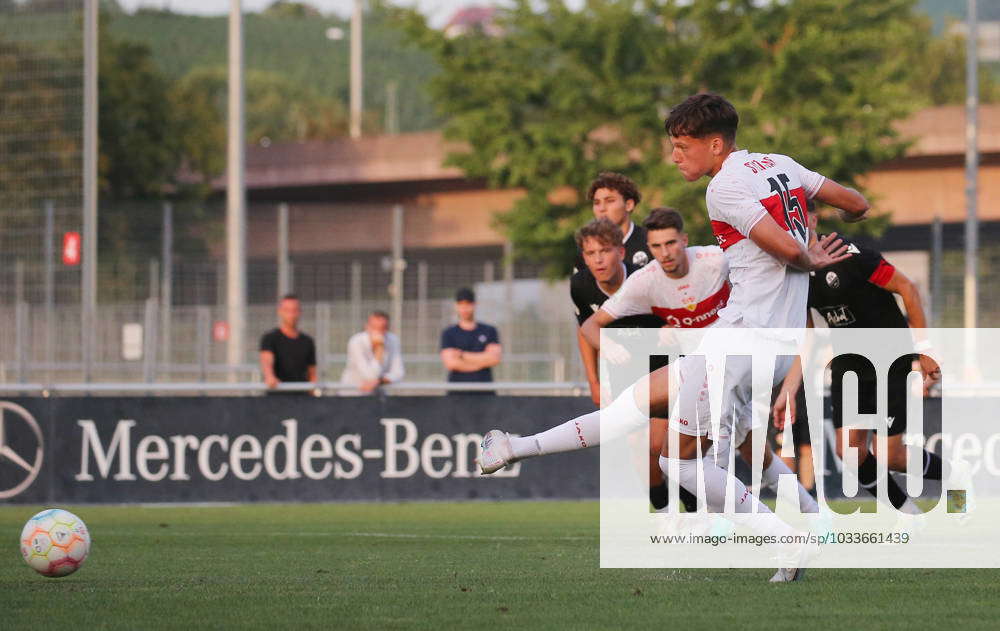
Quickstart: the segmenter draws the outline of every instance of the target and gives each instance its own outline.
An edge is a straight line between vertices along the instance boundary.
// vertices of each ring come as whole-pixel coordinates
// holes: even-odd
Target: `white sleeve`
[[[347,351],[347,365],[351,371],[362,380],[367,381],[378,379],[381,375],[381,368],[378,363],[373,354],[369,353],[365,347],[364,334],[355,334],[349,341]]]
[[[387,338],[387,345],[386,352],[389,353],[388,369],[384,376],[389,382],[394,383],[400,381],[404,377],[405,372],[402,360],[401,347],[401,343],[397,335],[390,334]]]
[[[807,197],[810,199],[814,198],[826,180],[826,177],[818,173],[809,170],[796,162],[795,164],[798,170],[798,174],[799,178]]]
[[[646,290],[646,283],[642,281],[645,275],[640,271],[627,278],[617,292],[606,300],[600,308],[606,312],[614,318],[617,319],[633,315],[651,314],[652,305]]]
[[[720,181],[713,181],[708,190],[707,200],[711,219],[725,222],[746,238],[754,226],[767,214],[767,210],[746,184],[733,177],[727,177]]]

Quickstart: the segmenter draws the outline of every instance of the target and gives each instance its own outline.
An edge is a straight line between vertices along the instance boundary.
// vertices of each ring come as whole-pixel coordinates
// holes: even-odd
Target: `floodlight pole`
[[[226,231],[227,237],[226,300],[229,335],[227,350],[227,362],[230,367],[229,378],[234,381],[238,378],[236,368],[244,360],[244,346],[246,307],[246,206],[244,168],[244,108],[243,45],[241,0],[230,0],[229,33],[228,121],[227,196]]]
[[[978,297],[977,276],[978,230],[977,204],[978,186],[978,150],[977,146],[978,126],[978,43],[977,4],[976,0],[967,0],[966,131],[965,177],[966,183],[965,265],[964,294],[964,328],[973,330],[977,325],[977,301]]]
[[[83,368],[83,381],[91,382],[95,351],[96,308],[97,298],[97,183],[98,145],[98,0],[84,0],[83,41],[84,46],[83,117],[83,162],[82,169],[83,219],[81,287],[81,352]]]
[[[279,298],[292,292],[291,273],[289,255],[289,208],[287,203],[280,203],[277,208],[277,265],[278,269],[277,296]]]
[[[361,123],[363,106],[362,99],[362,36],[363,0],[354,0],[351,21],[350,48],[350,134],[351,138],[360,138],[362,134],[362,127]]]

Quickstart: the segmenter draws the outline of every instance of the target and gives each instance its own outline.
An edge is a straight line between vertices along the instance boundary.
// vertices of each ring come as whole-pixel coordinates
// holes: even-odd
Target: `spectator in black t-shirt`
[[[260,364],[265,382],[270,389],[274,389],[282,382],[317,382],[315,343],[312,338],[298,329],[298,324],[301,314],[301,306],[297,296],[289,294],[280,299],[278,307],[279,327],[272,330],[262,336],[260,344]]]
[[[475,321],[475,296],[471,289],[463,288],[456,293],[456,312],[458,316],[458,323],[442,331],[440,357],[448,372],[448,382],[493,382],[492,368],[501,361],[502,351],[496,327]]]

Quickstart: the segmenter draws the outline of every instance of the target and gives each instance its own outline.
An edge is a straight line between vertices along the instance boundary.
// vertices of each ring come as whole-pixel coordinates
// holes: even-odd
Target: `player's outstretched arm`
[[[848,223],[860,221],[866,218],[866,214],[870,207],[867,199],[856,190],[842,185],[830,179],[826,179],[815,196],[817,200],[837,208],[841,219]]]
[[[614,317],[606,311],[599,309],[580,326],[580,331],[584,338],[591,347],[596,350],[600,350],[600,330],[610,324],[614,321]]]
[[[899,269],[894,269],[893,274],[883,288],[900,296],[903,302],[910,328],[914,330],[914,340],[917,344],[917,350],[926,350],[929,346],[926,333],[927,321],[918,289]],[[925,378],[925,385],[929,385],[939,380],[941,375],[940,368],[936,362],[928,356],[921,353],[920,358],[921,370]]]

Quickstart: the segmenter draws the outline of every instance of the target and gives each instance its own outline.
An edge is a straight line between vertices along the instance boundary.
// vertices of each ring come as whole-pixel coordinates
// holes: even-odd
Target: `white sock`
[[[650,420],[648,413],[641,410],[635,401],[634,389],[635,385],[633,384],[622,391],[620,395],[609,405],[601,411],[604,419],[604,440],[609,440],[623,436],[638,429],[647,427]]]
[[[524,437],[511,437],[510,441],[514,456],[520,459],[536,456],[577,450],[595,446],[600,443],[600,418],[601,412],[595,411],[578,417],[540,433]]]
[[[698,494],[697,472],[700,465],[704,478],[704,497],[699,496],[699,502],[703,501],[710,511],[719,512],[725,510],[725,498],[727,483],[734,485],[735,505],[735,514],[726,513],[726,517],[759,533],[782,535],[798,534],[795,530],[776,516],[748,490],[744,484],[727,471],[721,468],[709,459],[669,459],[661,456],[658,463],[666,476],[673,476],[672,463],[677,462],[677,482],[691,493]]]
[[[819,509],[818,504],[808,491],[798,482],[797,477],[790,469],[782,459],[775,454],[772,454],[771,466],[763,470],[761,481],[762,485],[777,492],[779,476],[783,474],[791,475],[795,478],[797,483],[800,511],[804,513],[818,513]]]

